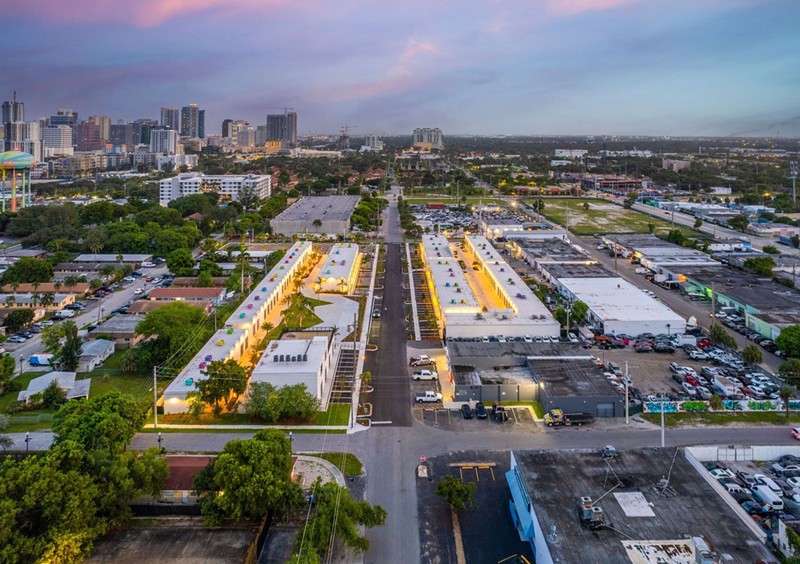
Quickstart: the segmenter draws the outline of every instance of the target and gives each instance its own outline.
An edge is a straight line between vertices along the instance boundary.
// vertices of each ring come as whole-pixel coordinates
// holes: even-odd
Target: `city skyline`
[[[242,119],[261,125],[284,104],[297,110],[299,134],[336,133],[344,124],[356,124],[356,133],[410,134],[415,127],[440,127],[445,134],[594,135],[800,135],[800,112],[796,101],[798,36],[792,28],[800,15],[800,6],[784,0],[726,0],[651,2],[640,0],[549,0],[468,6],[446,1],[435,4],[407,1],[388,18],[379,6],[358,0],[330,5],[319,2],[243,1],[232,7],[218,0],[191,2],[176,0],[167,3],[146,1],[122,8],[95,1],[80,4],[82,9],[51,1],[8,6],[6,39],[17,55],[1,63],[8,100],[15,88],[29,120],[51,114],[59,107],[72,107],[82,115],[107,115],[114,119],[159,118],[160,107],[182,107],[194,102],[206,110],[207,134],[219,134],[223,118]]]

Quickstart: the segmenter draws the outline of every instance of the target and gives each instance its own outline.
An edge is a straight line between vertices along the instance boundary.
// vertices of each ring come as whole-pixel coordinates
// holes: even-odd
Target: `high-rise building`
[[[197,104],[191,104],[181,109],[181,114],[180,133],[182,137],[203,139],[205,135],[205,111],[200,109]]]
[[[238,127],[236,133],[236,144],[240,147],[253,147],[255,144],[255,131],[253,127],[248,124],[245,124]]]
[[[162,106],[161,111],[160,125],[178,131],[181,125],[181,114],[179,108],[163,107]]]
[[[90,116],[87,121],[91,121],[98,125],[99,129],[101,144],[104,145],[109,141],[110,137],[110,131],[111,121],[110,117],[106,116]]]
[[[128,151],[132,151],[135,144],[134,139],[134,126],[130,123],[124,123],[120,124],[114,124],[110,126],[110,134],[109,141],[113,146],[118,147],[125,146]]]
[[[16,92],[15,90],[11,101],[5,101],[2,105],[2,118],[4,139],[3,146],[4,150],[8,150],[21,149],[21,144],[24,139],[24,103],[16,101]]]
[[[159,127],[155,127],[150,130],[150,151],[154,153],[162,153],[171,155],[177,152],[178,131],[164,126]]]
[[[294,111],[283,114],[277,114],[267,115],[267,141],[281,141],[284,149],[296,148],[297,142],[297,115]]]
[[[43,128],[42,133],[44,152],[44,157],[54,156],[73,155],[72,134],[72,128],[65,125],[51,125]]]
[[[50,125],[66,125],[71,127],[77,123],[78,119],[78,113],[71,109],[65,108],[61,108],[57,110],[56,115],[50,117],[49,122]]]
[[[233,119],[225,118],[222,123],[222,138],[231,138],[231,126],[233,123]]]
[[[441,130],[438,128],[416,128],[413,133],[413,144],[415,147],[432,149],[444,149],[443,136]]]
[[[75,144],[76,150],[80,152],[97,151],[103,149],[100,133],[100,126],[94,121],[87,120],[74,125]]]
[[[158,125],[158,121],[151,119],[141,118],[133,121],[134,133],[134,144],[142,144],[149,145],[150,141],[150,132],[152,128]]]

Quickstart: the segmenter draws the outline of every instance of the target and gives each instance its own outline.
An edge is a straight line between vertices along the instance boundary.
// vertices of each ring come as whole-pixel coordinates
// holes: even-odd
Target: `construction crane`
[[[345,150],[350,148],[350,140],[349,131],[358,127],[354,125],[345,125],[340,128],[340,136],[338,142],[338,146],[340,150]]]

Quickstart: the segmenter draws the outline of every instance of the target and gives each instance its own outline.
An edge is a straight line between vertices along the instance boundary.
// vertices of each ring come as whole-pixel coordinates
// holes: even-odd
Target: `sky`
[[[10,99],[13,89],[26,105],[26,120],[53,114],[58,107],[75,108],[81,116],[107,115],[114,119],[158,118],[162,106],[180,107],[194,102],[206,110],[206,133],[220,133],[223,118],[246,119],[256,126],[285,105],[296,109],[300,134],[335,133],[348,124],[352,134],[410,134],[415,127],[440,127],[444,134],[583,135],[800,135],[800,2],[794,0],[401,0],[41,0],[22,2],[3,0],[4,32],[0,39],[0,99]]]

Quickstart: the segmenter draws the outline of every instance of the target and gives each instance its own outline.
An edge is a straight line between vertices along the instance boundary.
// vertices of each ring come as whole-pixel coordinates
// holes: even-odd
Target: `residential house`
[[[18,401],[29,403],[32,397],[43,392],[53,381],[57,382],[58,386],[66,392],[67,399],[88,398],[91,381],[89,378],[76,381],[76,372],[53,371],[33,379],[29,383],[27,389],[18,393]]]
[[[103,339],[97,339],[83,344],[79,358],[78,372],[90,372],[100,366],[114,353],[115,347],[114,341]]]

